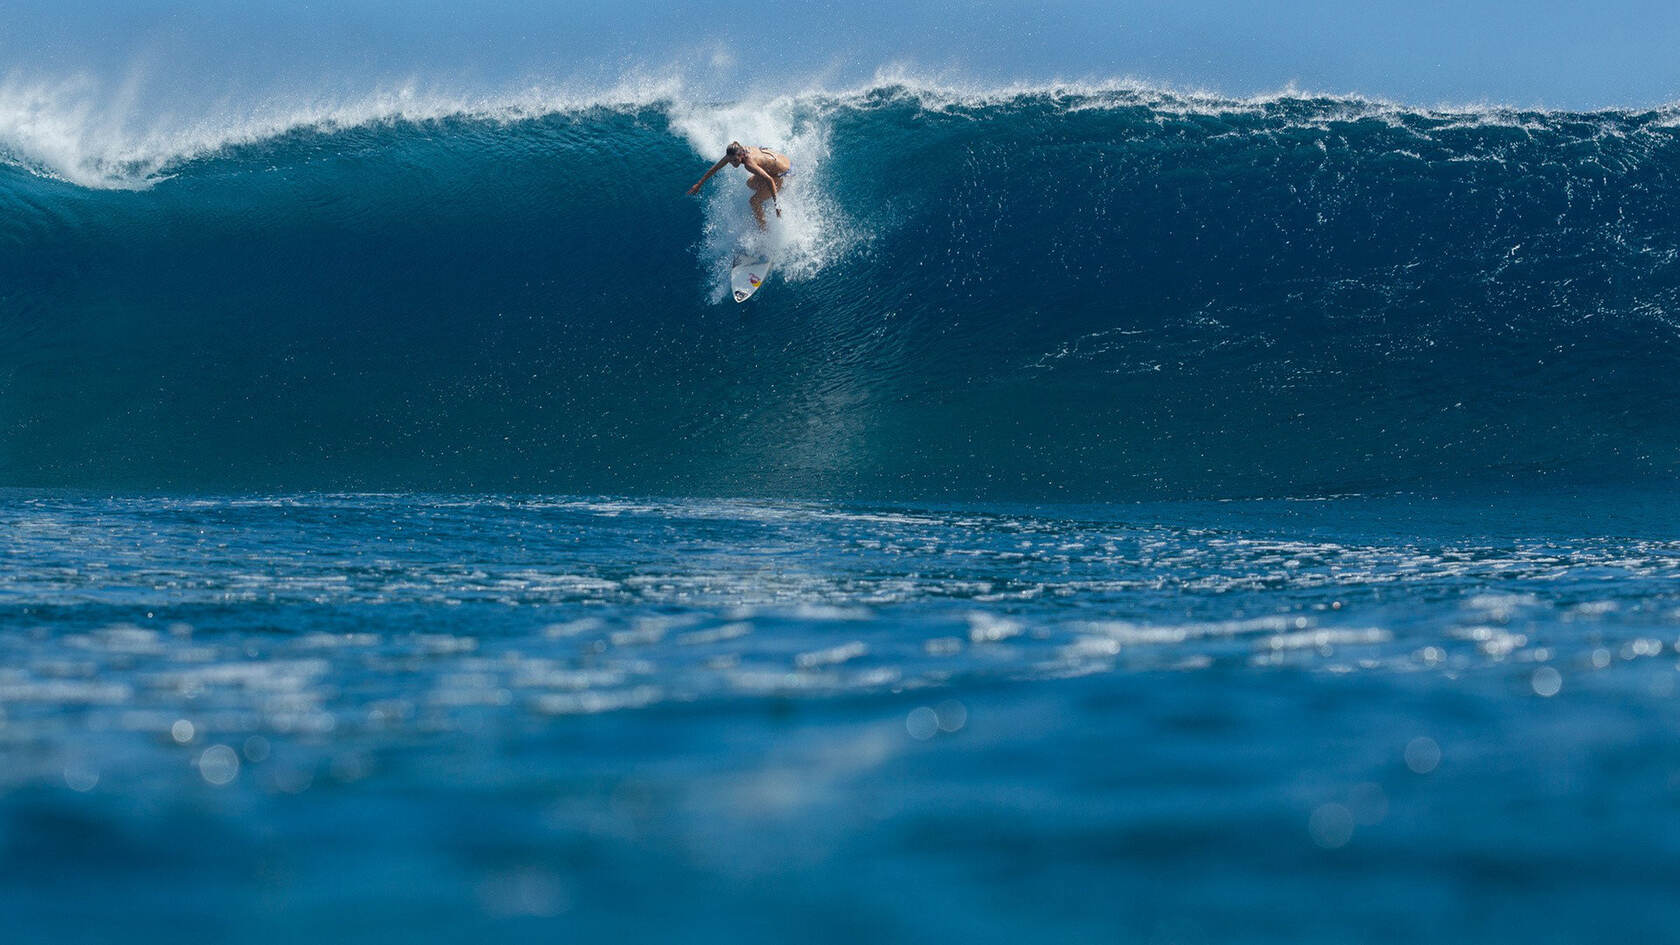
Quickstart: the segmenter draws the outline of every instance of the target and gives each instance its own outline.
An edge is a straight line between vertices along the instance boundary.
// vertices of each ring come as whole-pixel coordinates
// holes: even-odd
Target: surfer
[[[733,141],[727,147],[725,157],[720,160],[687,192],[691,195],[697,194],[704,183],[726,165],[746,168],[749,174],[748,186],[755,192],[749,203],[761,230],[767,227],[762,205],[768,199],[775,203],[777,217],[781,216],[778,198],[782,178],[792,167],[787,157],[762,147],[748,147]]]

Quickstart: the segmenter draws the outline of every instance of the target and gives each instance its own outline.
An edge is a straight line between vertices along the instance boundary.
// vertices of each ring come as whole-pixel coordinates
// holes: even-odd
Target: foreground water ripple
[[[338,846],[315,838],[330,828],[383,854],[352,869],[348,885],[375,898],[414,880],[448,902],[458,876],[474,877],[439,934],[460,937],[528,908],[619,931],[631,877],[656,876],[732,902],[754,902],[755,875],[825,908],[856,899],[922,929],[881,883],[849,878],[862,861],[891,872],[926,859],[931,893],[1057,940],[1188,920],[1216,939],[1238,931],[1242,912],[1193,913],[1185,885],[1161,892],[1144,864],[1235,871],[1215,884],[1232,895],[1266,887],[1278,862],[1294,863],[1307,890],[1317,854],[1383,863],[1423,889],[1444,890],[1478,868],[1548,883],[1568,872],[1567,854],[1620,857],[1652,879],[1614,881],[1631,896],[1662,882],[1676,838],[1635,826],[1680,804],[1680,557],[1671,508],[1614,500],[1464,501],[1423,497],[1057,508],[894,508],[775,502],[333,495],[185,499],[11,492],[0,512],[0,850],[11,850],[10,884],[59,902],[15,863],[87,867],[75,836],[124,837],[143,860],[185,843],[156,881],[208,884],[259,912],[290,902],[274,936],[322,929],[343,888],[292,874],[215,875],[216,849],[321,866]],[[1154,890],[1181,908],[1075,909],[1047,922],[1009,882],[983,871],[1031,863],[1032,880]],[[1284,941],[1314,937],[1299,900],[1263,906]],[[1624,915],[1628,934],[1656,927],[1663,910]],[[152,834],[180,821],[214,841]],[[1420,935],[1434,925],[1427,909],[1401,926]],[[1356,893],[1371,878],[1335,880]]]

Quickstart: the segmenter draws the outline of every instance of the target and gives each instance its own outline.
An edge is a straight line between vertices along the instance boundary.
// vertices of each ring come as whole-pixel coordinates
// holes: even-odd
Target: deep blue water
[[[1276,942],[1280,943],[1673,941],[1680,867],[1680,502],[1680,114],[1428,110],[1348,98],[1226,100],[1123,87],[968,94],[898,85],[748,104],[503,102],[457,109],[424,102],[115,143],[36,102],[0,141],[0,907],[11,941]],[[741,181],[725,173],[697,200],[682,194],[732,137],[792,155],[777,275],[747,306],[720,291],[729,258],[750,233]]]
[[[13,490],[0,495],[0,899],[10,941],[714,941],[1559,942],[1672,940],[1680,875],[1679,506],[1665,489],[1450,498],[1424,494],[1318,500],[1034,506],[344,494],[127,497]]]
[[[0,172],[0,483],[48,487],[189,490],[399,489],[960,501],[1262,497],[1429,488],[1671,482],[1680,463],[1680,371],[1680,125],[1674,112],[1432,112],[1352,99],[1282,98],[1243,102],[1130,90],[1030,90],[977,97],[892,85],[845,95],[811,94],[759,105],[682,103],[497,110],[307,123],[273,133],[107,154],[14,154]],[[783,149],[793,157],[782,271],[749,307],[729,305],[717,287],[746,222],[745,187],[725,173],[697,200],[683,193],[734,136]]]

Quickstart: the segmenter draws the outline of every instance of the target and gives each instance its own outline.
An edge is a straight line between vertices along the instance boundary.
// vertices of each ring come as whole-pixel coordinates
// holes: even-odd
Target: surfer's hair
[[[744,156],[746,148],[739,141],[733,141],[726,147],[726,157]]]

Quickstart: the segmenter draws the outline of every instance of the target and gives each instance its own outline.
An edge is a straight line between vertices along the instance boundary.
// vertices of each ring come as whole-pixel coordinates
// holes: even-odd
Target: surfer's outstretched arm
[[[708,170],[698,182],[689,189],[688,194],[691,195],[697,194],[701,186],[730,161],[727,156],[717,162],[712,168]]]

